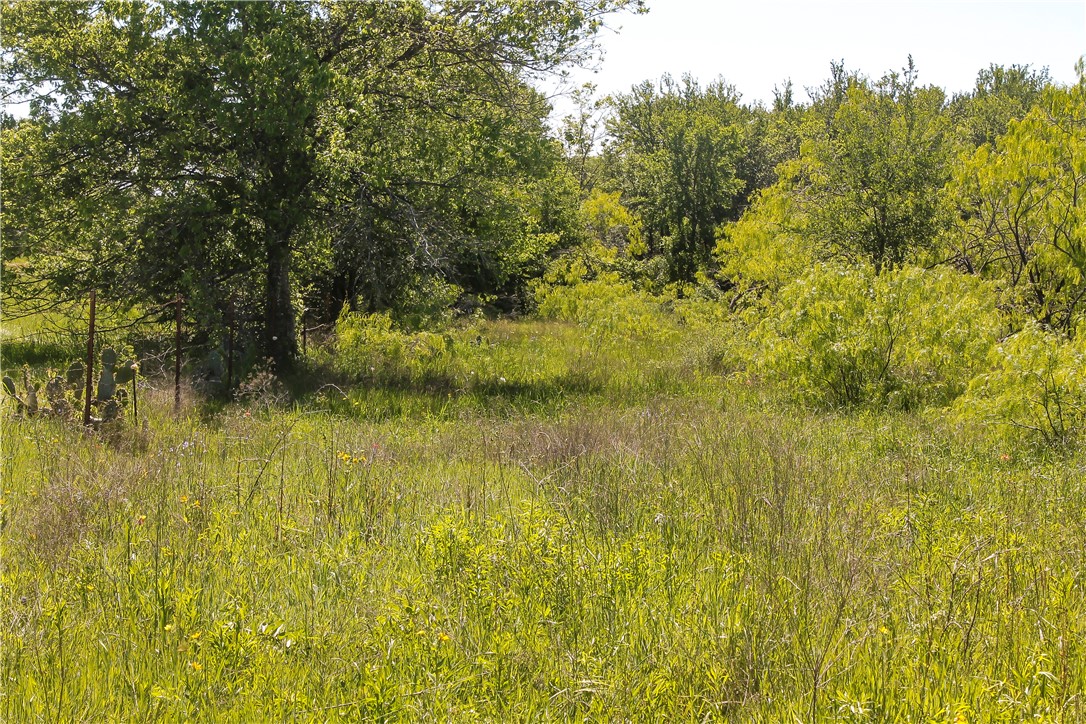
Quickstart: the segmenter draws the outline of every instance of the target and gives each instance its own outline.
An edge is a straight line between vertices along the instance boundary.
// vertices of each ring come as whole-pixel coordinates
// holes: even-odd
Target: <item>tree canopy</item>
[[[253,349],[287,371],[297,355],[297,318],[309,314],[331,323],[342,311],[395,311],[402,322],[482,300],[504,309],[528,308],[536,280],[554,276],[566,251],[587,259],[596,251],[631,284],[656,292],[731,294],[731,306],[781,291],[815,263],[869,265],[875,275],[912,265],[949,266],[993,280],[1012,313],[1073,335],[1086,299],[1081,231],[1082,86],[1058,87],[1043,68],[991,66],[979,72],[974,90],[949,99],[941,88],[921,85],[912,62],[875,80],[832,62],[828,79],[801,102],[789,81],[775,89],[772,104],[747,103],[722,77],[708,84],[666,76],[601,99],[590,84],[573,93],[576,112],[551,128],[549,103],[531,81],[593,57],[595,36],[611,12],[643,9],[640,0],[330,2],[23,2],[4,2],[3,71],[7,100],[29,100],[29,116],[2,120],[3,294],[18,303],[79,299],[90,290],[119,305],[152,310],[183,296],[196,334],[213,345],[228,318],[241,321]]]
[[[469,284],[490,273],[494,285],[517,273],[518,251],[493,248],[505,221],[519,214],[532,228],[517,240],[529,246],[554,243],[554,203],[533,193],[533,184],[555,174],[560,157],[542,129],[548,106],[525,79],[586,59],[604,16],[637,0],[560,0],[553,2],[334,3],[314,2],[144,2],[4,3],[4,76],[13,97],[30,99],[30,117],[4,128],[6,262],[22,259],[4,275],[7,294],[73,297],[92,287],[118,302],[161,301],[183,293],[206,321],[221,313],[231,295],[254,312],[261,350],[284,369],[296,353],[295,308],[308,283],[321,278],[326,305],[381,303],[402,288],[401,279],[438,271]],[[476,248],[454,248],[448,241],[470,239]]]

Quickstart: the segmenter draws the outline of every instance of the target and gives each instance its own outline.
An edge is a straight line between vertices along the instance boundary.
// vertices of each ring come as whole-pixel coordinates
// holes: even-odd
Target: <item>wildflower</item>
[[[164,628],[164,630],[168,632],[172,630],[174,628],[173,624],[166,624]]]
[[[138,526],[140,526],[144,525],[147,516],[142,514],[137,516],[136,522]]]
[[[193,661],[189,663],[190,668],[194,671],[198,671],[202,670],[203,666],[199,662]]]
[[[195,499],[192,505],[192,508],[197,509],[201,509],[201,502],[199,499]]]
[[[439,632],[437,637],[439,642],[444,643],[450,641],[450,636],[443,632]]]
[[[189,498],[187,495],[183,495],[181,496],[180,497],[180,502],[183,504],[188,502]]]

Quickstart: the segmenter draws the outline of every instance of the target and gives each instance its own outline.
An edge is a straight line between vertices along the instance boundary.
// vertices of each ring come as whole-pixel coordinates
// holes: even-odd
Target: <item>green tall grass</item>
[[[123,426],[88,435],[57,421],[3,417],[2,719],[6,721],[661,720],[804,721],[1079,721],[1086,717],[1086,464],[1083,459],[997,447],[984,435],[928,415],[806,413],[746,380],[715,375],[690,350],[701,340],[677,337],[586,336],[584,328],[556,322],[498,322],[453,332],[450,355],[430,366],[330,372],[291,405],[256,395],[213,414],[193,400],[179,419],[169,415],[169,393],[147,391],[147,427]]]

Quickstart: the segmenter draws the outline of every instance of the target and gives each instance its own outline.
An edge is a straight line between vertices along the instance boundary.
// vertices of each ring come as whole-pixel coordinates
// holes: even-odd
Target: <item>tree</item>
[[[602,140],[603,130],[603,114],[605,107],[605,100],[595,97],[596,86],[588,82],[572,92],[572,100],[577,111],[562,118],[561,139],[569,162],[584,193],[593,190],[597,182],[598,168],[598,146]]]
[[[957,168],[949,190],[959,207],[959,221],[951,236],[956,246],[958,262],[967,270],[999,281],[1007,306],[1031,317],[1046,327],[1073,335],[1086,301],[1086,204],[1081,193],[1086,184],[1086,75],[1082,75],[1077,86],[1047,89],[1034,109],[1019,121],[1010,121],[1007,133],[997,138],[994,145],[983,145]]]
[[[735,89],[719,80],[703,89],[689,75],[679,82],[665,75],[658,85],[646,81],[612,100],[613,116],[606,121],[610,138],[606,150],[617,173],[615,185],[622,193],[628,207],[642,218],[644,238],[650,253],[663,253],[668,260],[672,280],[689,281],[710,262],[718,223],[738,216],[739,195],[745,184],[737,175],[743,153],[743,124],[749,113],[741,107]]]
[[[430,145],[427,132],[460,124],[479,136],[451,171],[438,177],[442,211],[448,219],[474,189],[461,178],[480,178],[509,151],[525,160],[540,151],[525,146],[522,133],[504,134],[510,118],[527,119],[542,107],[523,79],[586,58],[604,15],[622,7],[639,7],[639,0],[558,0],[546,3],[457,0],[442,3],[226,2],[16,2],[4,2],[4,77],[16,97],[31,99],[30,117],[4,130],[6,281],[10,291],[38,288],[69,299],[91,286],[120,302],[161,301],[183,292],[205,315],[222,308],[228,287],[244,296],[258,279],[260,348],[285,371],[294,360],[296,272],[316,257],[333,258],[329,250],[382,246],[382,227],[399,223],[432,198],[423,187],[441,144]],[[340,163],[355,158],[371,142],[368,161],[343,169]],[[460,143],[465,134],[439,133],[440,141]],[[14,253],[21,257],[20,273],[13,273]],[[435,225],[431,214],[419,233]],[[387,135],[399,127],[404,137]]]
[[[583,202],[582,209],[590,234],[598,244],[613,248],[624,254],[639,255],[645,252],[642,239],[640,219],[635,216],[622,204],[619,191],[610,193],[596,190]]]
[[[1040,99],[1044,90],[1052,84],[1047,67],[1035,72],[1029,65],[1013,65],[1009,67],[993,64],[979,72],[974,89],[971,93],[955,97],[950,104],[950,109],[964,139],[974,147],[995,142],[996,138],[1005,133],[1011,121],[1022,119]]]
[[[807,214],[807,232],[819,240],[828,255],[870,261],[877,271],[898,265],[932,246],[943,224],[940,190],[948,177],[951,148],[948,121],[943,113],[944,96],[940,88],[916,86],[916,72],[911,60],[903,74],[890,73],[874,84],[842,73],[837,65],[833,77],[802,126],[801,156],[792,169],[792,182],[802,210]]]

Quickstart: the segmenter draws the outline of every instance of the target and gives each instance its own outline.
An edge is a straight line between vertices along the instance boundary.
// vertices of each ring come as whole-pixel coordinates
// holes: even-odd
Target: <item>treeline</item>
[[[625,93],[595,104],[582,93],[579,113],[566,119],[563,138],[588,195],[586,205],[596,239],[639,262],[639,273],[658,288],[704,281],[747,297],[775,290],[818,261],[870,265],[876,273],[910,264],[931,268],[944,265],[999,281],[1009,306],[1047,326],[1072,334],[1086,291],[1083,281],[1083,220],[1079,189],[1083,181],[1085,88],[1054,85],[1046,70],[993,66],[980,72],[974,91],[949,98],[941,88],[920,85],[911,60],[906,68],[873,80],[833,63],[830,78],[801,104],[790,85],[777,90],[771,107],[743,104],[734,89],[721,80],[704,87],[689,78],[646,82]],[[587,147],[602,147],[602,153],[585,153]]]
[[[389,313],[402,324],[418,326],[444,310],[492,306],[506,311],[531,309],[537,284],[574,284],[612,273],[638,292],[681,298],[700,295],[738,312],[797,297],[797,280],[835,300],[828,274],[859,274],[858,304],[911,269],[955,274],[933,285],[952,299],[966,278],[991,287],[1002,337],[1030,326],[1068,341],[1075,337],[1086,298],[1086,75],[1070,87],[1054,83],[1044,69],[993,66],[980,72],[973,91],[953,96],[921,82],[913,63],[875,80],[832,63],[828,80],[801,99],[789,83],[776,90],[771,105],[745,103],[729,84],[665,77],[601,99],[587,86],[574,95],[577,110],[555,132],[547,126],[548,104],[530,81],[590,57],[595,34],[607,13],[640,7],[635,1],[502,2],[390,3],[5,3],[4,74],[14,95],[31,100],[29,117],[3,119],[4,295],[20,310],[79,298],[91,289],[118,305],[149,310],[180,296],[186,300],[187,326],[212,346],[239,319],[250,345],[286,371],[297,355],[299,318],[331,324],[343,310]],[[854,380],[843,382],[842,402],[864,397]]]
[[[771,107],[744,104],[722,80],[705,87],[688,78],[646,83],[598,103],[587,88],[563,128],[567,152],[585,188],[583,209],[594,241],[551,267],[540,291],[544,312],[572,319],[592,318],[595,300],[608,299],[612,316],[620,298],[634,297],[625,308],[635,317],[654,305],[668,307],[718,340],[717,365],[779,386],[788,393],[816,406],[956,409],[961,415],[1046,444],[1066,445],[1086,431],[1086,111],[1086,75],[1081,64],[1076,85],[1054,84],[1045,69],[993,66],[980,72],[973,91],[950,97],[940,88],[922,85],[910,58],[907,67],[874,80],[833,63],[829,79],[799,103],[790,85],[778,90]]]

